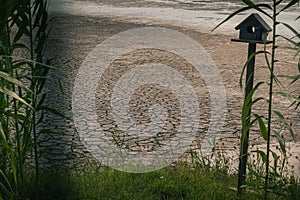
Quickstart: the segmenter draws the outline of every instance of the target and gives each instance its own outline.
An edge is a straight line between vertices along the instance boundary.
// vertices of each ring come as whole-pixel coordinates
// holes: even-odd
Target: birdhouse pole
[[[253,88],[254,73],[255,61],[255,56],[251,57],[256,51],[256,44],[267,44],[272,42],[267,41],[267,33],[272,30],[265,21],[257,14],[252,14],[248,17],[235,28],[236,30],[240,29],[239,39],[232,39],[232,41],[237,42],[241,42],[248,43],[248,61],[246,75],[246,82],[245,101],[248,96]],[[249,135],[250,131],[248,130],[245,135],[241,141],[239,161],[238,182],[238,194],[242,194],[242,193],[246,188],[246,170],[248,153],[249,139]],[[251,107],[247,113],[246,124],[250,124]],[[243,130],[246,127],[242,127]],[[250,102],[253,100],[251,98]]]
[[[248,153],[249,139],[249,135],[250,131],[248,130],[241,144],[241,150],[239,160],[238,184],[238,193],[241,194],[246,185],[246,170]],[[254,77],[255,57],[254,55],[251,60],[248,62],[246,74],[246,82],[245,101],[246,99],[253,88]],[[249,43],[248,48],[248,60],[249,60],[252,54],[256,52],[256,43]],[[250,108],[247,114],[247,119],[246,124],[250,124],[251,109],[252,108]],[[251,98],[250,103],[252,100]]]

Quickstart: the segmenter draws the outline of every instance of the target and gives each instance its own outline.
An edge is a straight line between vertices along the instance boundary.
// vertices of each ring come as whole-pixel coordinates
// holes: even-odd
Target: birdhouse
[[[235,28],[236,30],[240,30],[239,36],[239,40],[246,42],[252,42],[254,41],[258,43],[264,43],[262,42],[266,41],[268,32],[269,32],[272,30],[269,26],[257,13],[254,13],[249,16],[237,26]]]

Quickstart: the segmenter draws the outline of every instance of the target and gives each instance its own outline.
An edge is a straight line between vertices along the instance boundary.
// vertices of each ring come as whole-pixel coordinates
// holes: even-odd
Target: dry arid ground
[[[215,63],[222,77],[226,91],[227,107],[224,129],[220,137],[216,142],[216,148],[236,161],[237,154],[239,147],[239,136],[241,132],[241,114],[243,98],[243,93],[239,85],[240,75],[247,56],[247,44],[230,42],[238,35],[225,35],[214,33],[201,32],[182,27],[176,27],[162,23],[161,25],[149,23],[145,24],[128,22],[121,19],[117,19],[85,15],[75,15],[63,13],[51,13],[51,17],[55,17],[51,23],[52,28],[49,40],[47,56],[53,59],[53,65],[60,70],[52,72],[47,85],[48,97],[48,103],[68,115],[71,119],[62,119],[48,113],[44,126],[55,130],[61,134],[43,136],[44,142],[40,145],[47,149],[43,161],[47,168],[61,168],[62,164],[67,168],[74,165],[85,156],[90,156],[85,148],[81,143],[72,121],[72,94],[74,81],[79,67],[91,50],[104,40],[123,31],[137,28],[150,26],[163,27],[175,30],[187,35],[192,38],[204,47]],[[210,103],[209,95],[203,79],[199,75],[194,73],[193,68],[187,61],[173,54],[157,49],[143,49],[130,52],[118,58],[110,67],[97,89],[97,111],[99,122],[108,135],[113,134],[112,131],[115,125],[111,116],[110,100],[109,99],[113,85],[127,70],[132,69],[135,65],[154,62],[168,65],[183,73],[192,84],[197,94],[201,109],[200,122],[197,132],[200,141],[208,128],[209,121]],[[175,122],[179,120],[175,112],[178,107],[178,103],[170,91],[153,86],[149,88],[141,88],[133,98],[131,107],[132,115],[138,123],[148,123],[149,117],[146,107],[156,102],[163,104],[170,110],[174,109],[171,114]],[[273,125],[289,141],[287,144],[288,152],[292,154],[290,159],[296,173],[300,171],[299,159],[300,147],[300,120],[299,111],[289,106],[292,102],[275,94],[274,101],[274,108],[283,111],[287,119],[294,127],[297,143],[292,142],[286,129],[275,119]],[[125,140],[133,151],[150,150],[158,148],[154,141],[147,141],[129,137]],[[269,81],[268,71],[265,67],[263,55],[259,55],[256,61],[255,82]],[[298,71],[295,65],[290,66],[283,62],[276,67],[275,74],[294,74]],[[250,146],[263,145],[264,142],[256,127],[251,132]],[[284,49],[279,49],[277,55],[280,60],[292,60],[295,53]],[[275,90],[299,91],[299,83],[289,86],[287,80],[281,80],[285,88],[276,86]],[[267,115],[267,103],[261,102],[254,107],[252,112]],[[266,85],[258,91],[257,96],[269,97]],[[63,93],[59,89],[58,78],[61,82]],[[169,137],[173,135],[161,136],[162,141]],[[262,50],[263,46],[258,44],[257,50]],[[166,124],[165,131],[170,132],[170,128]],[[156,99],[152,96],[159,94]],[[275,148],[275,140],[272,139]]]

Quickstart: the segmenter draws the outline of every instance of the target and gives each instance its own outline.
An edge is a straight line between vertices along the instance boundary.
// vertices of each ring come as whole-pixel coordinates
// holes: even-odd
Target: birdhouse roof
[[[264,31],[268,32],[272,30],[270,26],[262,19],[264,18],[261,18],[259,14],[255,13],[253,13],[244,20],[238,25],[234,28],[237,30],[239,29],[244,25],[249,25],[249,23],[254,25],[256,25],[252,23],[255,22],[257,22],[261,27]]]

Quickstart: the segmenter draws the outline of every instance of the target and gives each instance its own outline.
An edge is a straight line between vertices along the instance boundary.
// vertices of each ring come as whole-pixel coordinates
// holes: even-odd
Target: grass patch
[[[237,197],[236,186],[237,184],[236,175],[230,175],[224,170],[213,168],[202,167],[190,168],[186,163],[181,163],[176,166],[170,166],[157,171],[141,174],[137,174],[122,172],[107,168],[97,172],[93,171],[83,173],[69,174],[42,174],[41,179],[37,184],[32,184],[28,192],[28,199],[70,199],[74,200],[79,199],[91,200],[104,199],[138,199],[152,199],[229,199],[263,199],[263,194],[262,190],[258,191],[250,190],[241,197]],[[271,193],[268,199],[288,199],[279,194]],[[249,183],[257,186],[257,182]],[[299,192],[299,184],[298,189]]]

